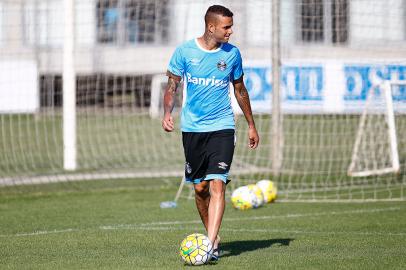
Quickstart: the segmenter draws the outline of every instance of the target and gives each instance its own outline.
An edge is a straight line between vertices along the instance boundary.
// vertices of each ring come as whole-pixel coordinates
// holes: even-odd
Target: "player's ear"
[[[213,23],[209,23],[208,25],[208,29],[209,33],[213,34],[215,30],[215,25]]]

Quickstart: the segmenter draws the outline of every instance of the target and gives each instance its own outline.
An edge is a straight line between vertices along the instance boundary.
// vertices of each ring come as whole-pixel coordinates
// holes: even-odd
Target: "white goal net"
[[[349,176],[368,176],[385,174],[390,173],[399,173],[400,168],[399,161],[397,138],[393,107],[392,90],[392,85],[398,83],[387,81],[379,86],[380,96],[374,88],[368,92],[364,109],[361,117],[356,139],[354,145],[351,163],[348,169]]]
[[[166,133],[161,129],[162,95],[166,79],[164,75],[172,52],[180,42],[202,35],[204,28],[203,15],[210,4],[223,4],[234,12],[234,32],[230,42],[238,46],[243,56],[244,79],[249,92],[257,126],[261,139],[259,148],[254,151],[247,148],[247,124],[236,106],[237,144],[231,172],[231,188],[263,179],[271,179],[278,185],[280,200],[326,201],[366,200],[405,200],[406,176],[406,8],[404,0],[225,0],[215,1],[159,0],[1,0],[0,8],[0,188],[13,189],[20,185],[102,179],[160,177],[179,177],[183,175],[184,161],[178,117],[176,132]],[[277,34],[280,41],[280,130],[277,156],[272,153],[272,105],[272,40]],[[280,4],[278,31],[272,34],[272,5],[274,1]],[[182,103],[182,93],[179,93],[175,111],[177,117]],[[392,81],[388,98],[381,86]]]

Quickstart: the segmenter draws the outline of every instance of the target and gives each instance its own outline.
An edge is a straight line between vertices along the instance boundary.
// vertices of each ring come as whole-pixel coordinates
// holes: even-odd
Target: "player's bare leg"
[[[195,201],[199,214],[207,232],[208,226],[208,213],[210,198],[209,182],[207,181],[202,181],[201,183],[197,184],[194,185],[195,193]]]
[[[195,193],[195,200],[198,211],[202,221],[206,229],[207,232],[208,230],[209,216],[209,207],[211,196],[210,185],[209,183],[214,181],[202,181],[201,183],[197,184],[194,185]],[[220,239],[219,235],[217,233],[217,236],[213,243],[212,238],[211,240],[213,244],[213,249],[217,249]],[[223,208],[223,213],[224,211],[224,206]],[[218,182],[220,181],[215,181]]]
[[[222,220],[225,208],[225,188],[226,186],[224,182],[218,179],[210,181],[210,199],[208,213],[208,224],[207,226],[208,236],[210,240],[213,244],[214,249],[217,249],[220,239],[218,235]]]

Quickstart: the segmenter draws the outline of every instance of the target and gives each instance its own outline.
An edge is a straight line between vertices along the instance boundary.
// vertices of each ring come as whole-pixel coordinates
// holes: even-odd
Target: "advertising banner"
[[[281,104],[283,112],[290,113],[361,113],[369,91],[375,91],[373,95],[378,96],[382,94],[381,83],[386,80],[404,81],[405,85],[397,85],[392,87],[392,94],[395,110],[406,113],[406,64],[386,63],[364,63],[337,61],[314,61],[299,60],[284,62],[281,69]],[[244,66],[244,81],[249,93],[254,112],[271,112],[272,80],[272,70],[269,64],[258,62],[248,62]],[[406,63],[405,60],[399,63]]]

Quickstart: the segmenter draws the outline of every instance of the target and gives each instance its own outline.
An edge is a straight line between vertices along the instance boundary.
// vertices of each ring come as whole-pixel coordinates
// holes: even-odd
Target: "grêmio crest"
[[[224,60],[220,60],[217,64],[217,68],[221,71],[222,71],[226,70],[227,66],[226,62]]]

